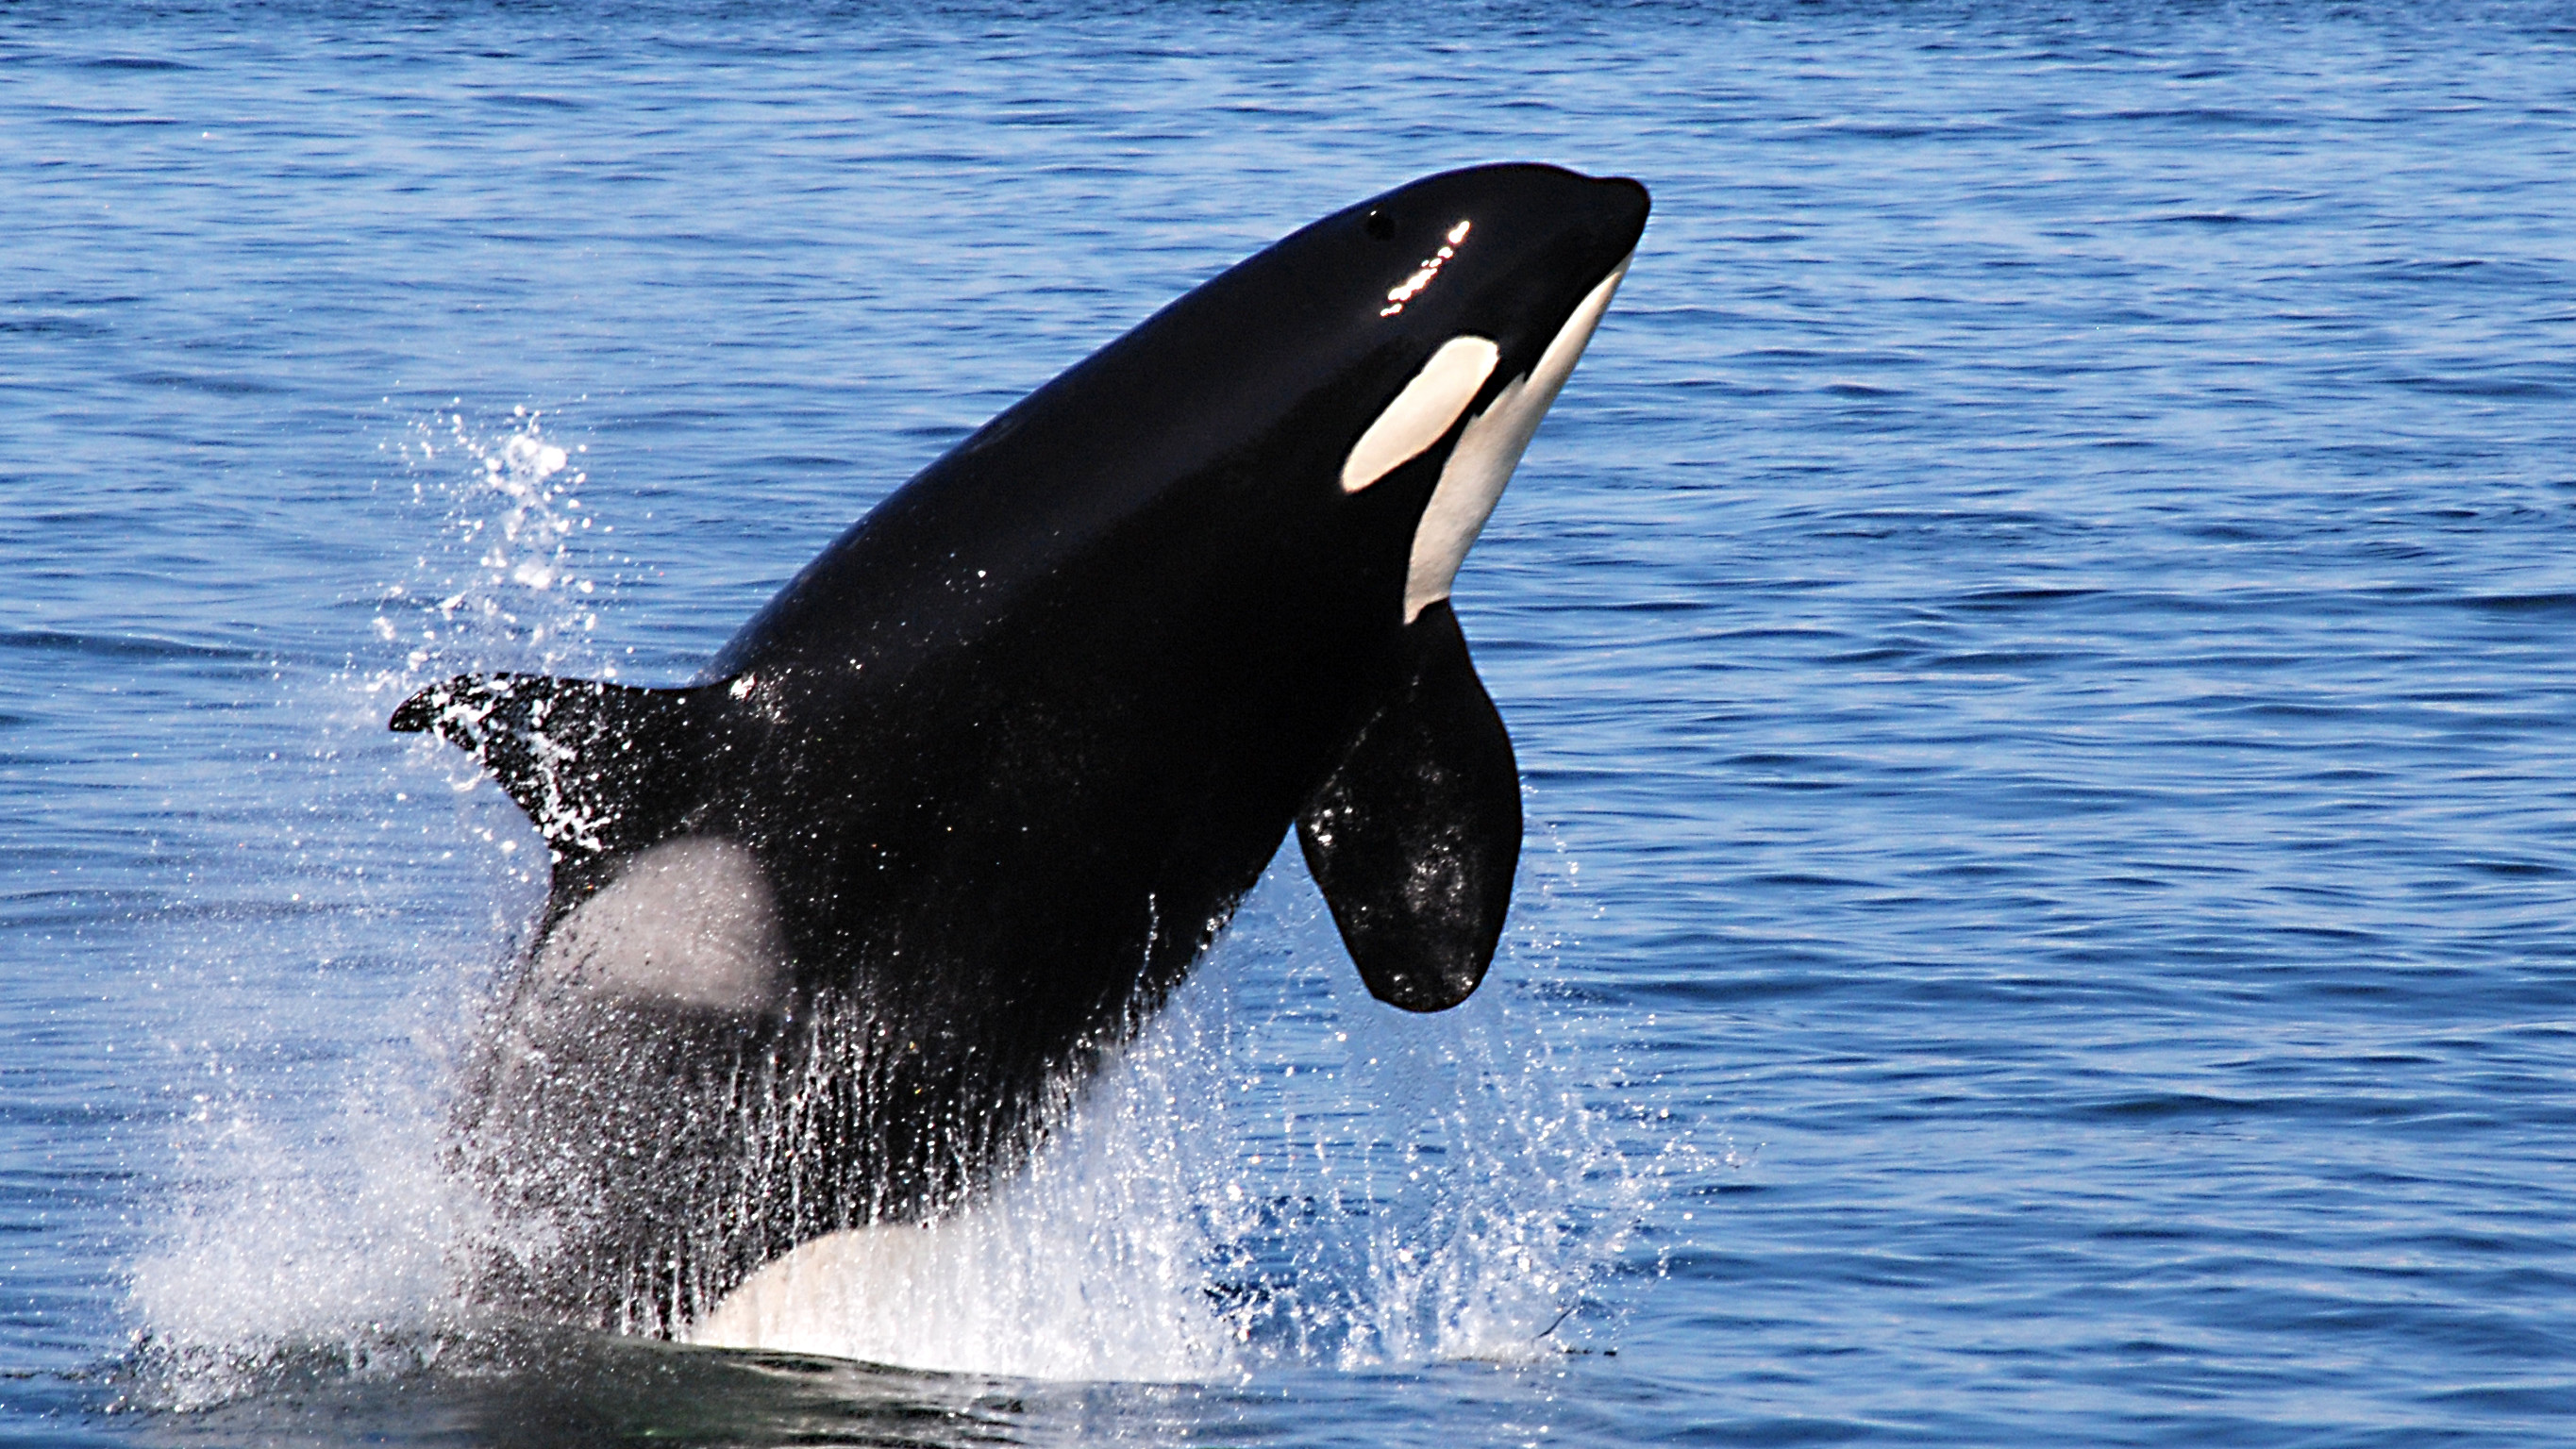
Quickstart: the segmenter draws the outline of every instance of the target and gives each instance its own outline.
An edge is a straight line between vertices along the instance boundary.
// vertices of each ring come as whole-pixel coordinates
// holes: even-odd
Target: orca
[[[1025,1160],[1088,1072],[1132,1035],[1211,943],[1292,829],[1367,990],[1406,1012],[1446,1010],[1478,988],[1503,932],[1524,827],[1512,741],[1476,672],[1449,597],[1461,562],[1627,271],[1650,211],[1644,186],[1529,163],[1435,174],[1321,219],[1209,280],[1000,414],[885,498],[787,583],[685,688],[504,673],[459,677],[419,690],[389,720],[463,748],[524,810],[550,848],[552,890],[527,951],[495,999],[457,1096],[453,1140],[498,1214],[477,1281],[494,1302],[613,1330],[685,1337],[766,1264],[828,1236],[941,1219]]]

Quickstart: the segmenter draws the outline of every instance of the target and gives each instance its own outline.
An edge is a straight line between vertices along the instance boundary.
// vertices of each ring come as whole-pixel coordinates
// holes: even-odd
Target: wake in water
[[[1558,855],[1525,858],[1516,929],[1485,992],[1440,1017],[1399,1013],[1367,997],[1302,870],[1273,870],[1161,1015],[1060,1107],[1035,1158],[970,1206],[923,1225],[869,1229],[847,1246],[830,1311],[785,1349],[869,1362],[1040,1379],[1201,1380],[1239,1376],[1280,1361],[1357,1367],[1552,1354],[1602,1330],[1609,1312],[1593,1295],[1654,1194],[1658,1164],[1621,1148],[1598,1025],[1543,984],[1564,941],[1574,867]],[[502,1212],[456,1164],[445,1115],[477,1000],[504,989],[543,883],[543,848],[453,753],[424,749],[389,765],[383,792],[399,797],[436,769],[458,793],[458,833],[499,869],[486,960],[420,993],[414,1041],[386,1048],[327,1119],[279,1117],[254,1102],[211,1102],[184,1149],[192,1184],[133,1288],[146,1339],[135,1402],[185,1407],[235,1398],[305,1372],[508,1371],[579,1335],[506,1322],[475,1302],[473,1264],[498,1254],[543,1252],[548,1222]],[[396,665],[343,678],[332,729],[371,732],[348,752],[376,757],[385,704],[447,673],[504,668],[613,675],[589,646],[604,586],[583,568],[592,526],[575,457],[525,411],[488,430],[448,414],[404,446],[419,497],[448,511],[441,542],[376,616],[377,641]]]

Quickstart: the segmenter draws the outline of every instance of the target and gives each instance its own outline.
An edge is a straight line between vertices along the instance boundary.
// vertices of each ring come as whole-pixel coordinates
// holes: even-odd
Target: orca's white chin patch
[[[1590,339],[1634,256],[1622,260],[1573,310],[1530,373],[1505,386],[1490,405],[1467,424],[1448,459],[1415,533],[1410,556],[1404,604],[1405,622],[1412,623],[1429,604],[1449,598],[1456,573],[1494,507],[1534,433]]]

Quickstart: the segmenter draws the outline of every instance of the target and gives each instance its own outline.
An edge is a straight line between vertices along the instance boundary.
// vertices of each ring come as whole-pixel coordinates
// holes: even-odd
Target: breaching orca
[[[1515,757],[1448,602],[1454,573],[1624,275],[1649,213],[1643,186],[1536,165],[1493,165],[1435,175],[1317,221],[1202,285],[989,422],[885,499],[798,575],[683,689],[509,674],[456,678],[418,692],[390,720],[467,749],[532,819],[552,850],[552,892],[529,956],[495,1010],[457,1110],[458,1147],[502,1212],[484,1287],[507,1304],[627,1331],[686,1333],[761,1265],[828,1233],[941,1215],[1026,1156],[1061,1097],[1183,978],[1292,826],[1369,991],[1412,1012],[1450,1008],[1477,988],[1502,933],[1523,829]]]

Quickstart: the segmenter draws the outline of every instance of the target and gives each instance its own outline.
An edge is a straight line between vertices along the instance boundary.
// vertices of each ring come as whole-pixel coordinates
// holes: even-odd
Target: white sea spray
[[[241,812],[287,838],[247,843],[295,862],[306,889],[286,891],[285,909],[251,910],[209,899],[194,912],[208,924],[175,950],[174,980],[201,999],[167,1044],[188,1102],[175,1125],[172,1183],[148,1246],[129,1268],[129,1302],[155,1386],[146,1399],[186,1408],[255,1392],[291,1364],[393,1372],[435,1359],[446,1336],[472,1326],[458,1267],[463,1246],[528,1227],[498,1223],[452,1167],[443,1123],[463,1026],[492,976],[518,952],[542,888],[542,852],[522,848],[527,829],[463,756],[391,740],[383,725],[392,705],[427,680],[470,670],[580,668],[605,590],[583,567],[580,448],[550,439],[540,413],[524,407],[485,425],[456,410],[420,420],[385,445],[403,469],[392,485],[412,501],[400,514],[427,538],[408,577],[380,593],[366,654],[277,704],[309,732],[290,787],[311,793],[307,808]],[[368,939],[385,922],[415,918],[425,849],[446,874],[469,874],[485,907],[463,923],[391,942]],[[397,835],[427,757],[456,806],[426,837]],[[393,993],[349,963],[389,958],[413,963]],[[313,820],[375,822],[378,831],[326,839]]]

